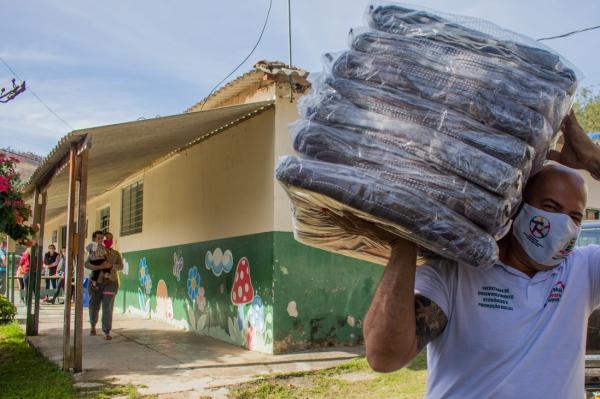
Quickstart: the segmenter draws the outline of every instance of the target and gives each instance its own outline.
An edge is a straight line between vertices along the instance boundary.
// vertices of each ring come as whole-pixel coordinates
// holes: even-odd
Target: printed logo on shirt
[[[507,288],[501,288],[489,286],[483,286],[478,292],[479,299],[478,306],[489,309],[514,310],[513,305],[514,295],[509,292],[511,291]]]
[[[530,220],[529,229],[530,227],[530,232],[535,238],[542,239],[546,237],[549,234],[551,225],[549,220],[543,216],[535,216]]]
[[[559,302],[564,292],[564,290],[566,286],[562,281],[557,281],[559,282],[555,283],[551,290],[547,300],[544,306],[544,307],[549,303],[555,303]]]

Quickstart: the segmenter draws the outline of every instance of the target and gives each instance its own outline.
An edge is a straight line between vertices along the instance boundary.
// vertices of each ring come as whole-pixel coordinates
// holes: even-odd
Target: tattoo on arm
[[[447,317],[442,310],[436,303],[425,297],[417,294],[415,297],[415,309],[416,327],[417,347],[419,352],[431,341],[441,334],[445,327],[448,321]]]

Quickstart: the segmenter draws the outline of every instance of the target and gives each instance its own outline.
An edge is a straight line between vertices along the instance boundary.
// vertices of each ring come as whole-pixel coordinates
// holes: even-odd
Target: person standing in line
[[[44,274],[49,277],[55,276],[56,274],[57,268],[61,258],[59,253],[57,252],[54,244],[50,244],[48,247],[48,252],[44,256],[43,266],[44,268]],[[52,287],[55,291],[57,284],[56,279],[52,279],[48,278],[45,283],[46,292]],[[48,299],[48,295],[43,299]]]
[[[7,242],[3,240],[0,244],[0,294],[4,294],[8,285],[6,282],[7,260]]]
[[[30,256],[31,248],[28,247],[23,253],[19,261],[19,266],[20,272],[23,276],[22,281],[23,281],[22,288],[22,293],[21,298],[27,299],[28,286],[30,279]],[[35,284],[33,288],[35,289]]]
[[[100,307],[102,307],[102,329],[105,340],[112,340],[110,333],[112,328],[112,317],[114,302],[119,286],[119,281],[118,272],[123,269],[121,254],[112,248],[113,244],[113,234],[106,232],[102,243],[105,259],[102,264],[98,265],[93,264],[91,259],[91,253],[85,263],[85,267],[93,272],[98,272],[93,274],[91,279],[89,288],[90,300],[89,309],[90,327],[90,335],[94,336],[97,335],[96,328]]]

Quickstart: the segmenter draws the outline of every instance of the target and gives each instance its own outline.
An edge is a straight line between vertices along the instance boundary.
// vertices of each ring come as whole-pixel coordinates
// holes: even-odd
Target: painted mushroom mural
[[[251,303],[254,298],[254,290],[251,279],[249,262],[247,258],[243,256],[237,264],[234,282],[231,292],[231,302],[239,306],[246,304]]]

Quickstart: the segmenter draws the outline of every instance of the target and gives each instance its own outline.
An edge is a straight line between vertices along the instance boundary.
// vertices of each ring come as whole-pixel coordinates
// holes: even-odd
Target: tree
[[[583,88],[577,97],[573,107],[575,111],[578,121],[587,132],[600,132],[600,94],[594,94],[589,88]]]

